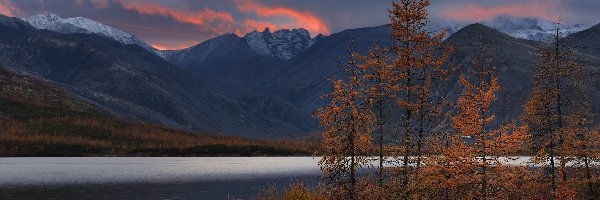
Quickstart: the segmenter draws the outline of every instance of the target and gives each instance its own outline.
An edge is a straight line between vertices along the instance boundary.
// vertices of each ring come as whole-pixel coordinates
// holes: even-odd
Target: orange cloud
[[[177,44],[171,43],[167,44],[155,43],[149,44],[154,48],[155,48],[159,50],[177,50],[187,48],[193,46],[197,44],[197,41],[188,41],[186,42],[185,42]]]
[[[0,14],[13,17],[16,16],[20,16],[24,15],[24,14],[16,4],[10,0],[0,0]]]
[[[441,15],[454,20],[477,21],[488,20],[500,15],[511,15],[517,17],[538,17],[550,20],[556,20],[561,15],[558,12],[559,1],[553,0],[542,1],[540,0],[531,0],[524,3],[512,4],[513,5],[497,6],[485,7],[474,4],[458,5],[448,8],[444,8]]]
[[[185,5],[178,9],[160,4],[156,2],[146,2],[122,0],[117,0],[123,9],[134,11],[142,15],[162,16],[171,18],[179,22],[194,25],[200,30],[202,30],[202,35],[197,38],[213,37],[225,33],[234,33],[240,36],[255,30],[263,30],[266,26],[274,30],[285,28],[304,28],[313,34],[323,33],[324,34],[330,34],[329,29],[321,19],[309,12],[302,12],[290,8],[280,7],[270,7],[259,4],[251,0],[236,0],[237,10],[241,12],[253,14],[250,18],[235,19],[229,12],[223,12],[217,11],[207,8],[200,10],[192,10]],[[185,48],[197,44],[201,39],[194,41],[183,39],[176,42],[155,41],[150,43],[153,47],[161,50],[178,49]],[[280,22],[283,20],[290,22]]]
[[[268,27],[275,30],[280,29],[282,28],[280,26],[267,21],[259,21],[251,19],[246,19],[244,22],[245,30],[246,32],[250,32],[254,30],[256,30],[260,31],[267,27]]]
[[[328,26],[320,19],[315,15],[309,12],[303,12],[295,10],[290,8],[282,7],[269,7],[258,3],[252,0],[236,0],[237,7],[240,11],[248,13],[253,13],[261,17],[286,17],[290,19],[295,21],[295,24],[285,24],[280,26],[284,27],[293,28],[304,28],[308,30],[312,34],[319,34],[317,33],[329,34],[330,32]],[[255,24],[250,24],[246,23],[246,25],[257,25]]]
[[[171,17],[179,22],[192,24],[201,26],[216,21],[221,21],[231,23],[235,22],[231,14],[226,12],[221,12],[206,8],[202,10],[198,11],[184,11],[176,10],[172,8],[163,6],[157,3],[151,2],[147,3],[133,2],[120,1],[124,9],[133,10],[143,15],[158,15],[167,17]]]

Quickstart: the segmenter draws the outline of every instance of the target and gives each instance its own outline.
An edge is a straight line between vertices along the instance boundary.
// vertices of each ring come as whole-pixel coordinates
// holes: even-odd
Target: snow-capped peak
[[[525,39],[544,42],[548,42],[551,40],[551,36],[555,34],[556,28],[556,23],[541,19],[527,17],[523,18],[508,16],[500,16],[493,19],[487,21],[481,22],[482,24],[517,38]],[[568,35],[590,28],[587,26],[582,24],[578,24],[573,26],[567,26],[561,25],[561,30],[560,31],[563,36],[568,36]]]
[[[244,36],[249,46],[257,53],[261,55],[268,55],[281,58],[286,60],[291,58],[300,52],[314,44],[316,40],[311,39],[309,32],[303,28],[288,30],[290,29],[284,29],[278,30],[272,33],[269,28],[265,28],[262,32],[254,31],[249,33]]]
[[[506,15],[502,15],[495,18],[485,21],[478,22],[484,25],[509,35],[516,38],[545,42],[551,42],[551,36],[555,34],[556,28],[556,23],[541,19],[528,17],[515,17]],[[468,25],[470,23],[453,21],[442,19],[437,19],[437,18],[428,23],[426,28],[433,33],[438,33],[442,31],[446,31],[445,39]],[[560,31],[563,37],[589,28],[588,26],[581,24],[577,24],[572,26],[566,26],[562,25]]]
[[[453,34],[457,32],[468,25],[467,23],[462,23],[443,19],[435,18],[427,24],[426,29],[433,34],[438,34],[445,31],[445,35],[443,39],[447,39],[448,38]]]
[[[131,34],[123,31],[83,17],[68,18],[64,19],[55,14],[39,14],[29,16],[22,19],[38,29],[44,29],[65,34],[78,33],[88,33],[95,34],[110,38],[125,44],[136,44],[155,53],[155,49]]]

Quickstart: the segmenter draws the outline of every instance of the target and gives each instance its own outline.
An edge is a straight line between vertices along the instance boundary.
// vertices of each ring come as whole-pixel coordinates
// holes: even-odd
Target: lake
[[[0,199],[84,199],[88,200],[101,199],[251,199],[261,190],[275,184],[280,187],[286,187],[297,181],[302,181],[309,185],[316,186],[320,180],[322,173],[317,165],[320,158],[306,157],[65,157],[37,157],[35,158],[0,158]],[[531,158],[526,156],[501,158],[503,164],[522,166],[539,167],[541,164],[533,165],[528,164]],[[377,165],[376,157],[373,157],[373,166]],[[394,165],[386,164],[387,168]]]
[[[75,157],[45,158],[0,158],[0,199],[249,199],[261,189],[269,186],[274,183],[281,187],[287,186],[296,181],[304,181],[311,185],[317,184],[320,179],[321,172],[317,164],[320,158],[304,157]]]

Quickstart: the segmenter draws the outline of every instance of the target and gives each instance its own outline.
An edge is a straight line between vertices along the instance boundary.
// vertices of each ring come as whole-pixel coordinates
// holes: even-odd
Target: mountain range
[[[329,79],[342,75],[336,65],[337,56],[346,54],[346,48],[353,38],[358,52],[364,53],[375,43],[386,45],[392,42],[389,37],[390,29],[387,25],[347,30],[327,36],[319,35],[313,38],[303,29],[251,32],[242,37],[234,34],[225,34],[181,50],[159,51],[128,33],[85,18],[62,19],[54,14],[32,16],[21,19],[0,16],[0,68],[50,82],[84,100],[100,107],[115,116],[126,119],[165,124],[177,128],[213,133],[231,134],[252,137],[293,137],[306,135],[318,130],[317,122],[311,116],[315,109],[325,104],[325,99],[319,98],[330,90]],[[456,81],[460,74],[467,71],[469,60],[475,55],[480,35],[485,43],[494,46],[488,51],[495,56],[501,87],[498,100],[492,109],[500,120],[513,120],[520,114],[523,104],[529,93],[530,83],[537,61],[537,55],[546,45],[554,27],[552,23],[538,19],[501,16],[495,19],[477,24],[465,24],[453,22],[434,21],[427,28],[432,32],[448,31],[444,43],[453,45],[456,50],[446,65],[459,66],[447,82],[439,86],[439,92],[450,99],[457,99],[462,88]],[[600,26],[587,27],[582,24],[566,28],[562,33],[569,36],[565,40],[578,47],[577,56],[588,66],[594,81],[594,91],[600,91],[600,78],[596,77],[600,64],[599,52],[594,46],[600,39]],[[596,92],[593,97],[599,100],[600,94]]]
[[[117,116],[123,118],[170,125],[176,128],[194,130],[209,133],[224,133],[251,136],[271,136],[285,133],[289,136],[305,133],[314,129],[310,116],[297,112],[288,102],[269,94],[253,91],[238,85],[199,74],[190,73],[164,60],[155,54],[135,45],[126,45],[108,38],[91,34],[64,34],[43,30],[38,30],[17,18],[2,17],[0,24],[2,28],[0,35],[0,65],[11,71],[32,76],[53,83],[83,99],[98,105]]]

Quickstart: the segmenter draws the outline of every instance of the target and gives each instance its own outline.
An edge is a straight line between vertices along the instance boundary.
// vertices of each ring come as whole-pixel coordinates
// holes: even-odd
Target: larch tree
[[[320,153],[323,156],[319,163],[327,183],[330,187],[332,195],[338,196],[343,199],[357,199],[357,171],[362,168],[367,166],[369,162],[368,156],[371,150],[371,130],[374,119],[374,115],[369,108],[368,101],[364,92],[363,80],[359,78],[360,72],[358,66],[361,56],[354,52],[349,48],[350,53],[345,62],[341,63],[343,69],[347,75],[347,80],[336,80],[332,81],[333,91],[326,96],[331,100],[329,105],[319,109],[316,115],[320,119],[320,123],[323,128],[322,138],[323,142]],[[341,191],[337,192],[339,188]]]
[[[410,163],[414,163],[418,169],[421,165],[421,160],[424,150],[424,138],[432,128],[433,122],[436,118],[435,114],[439,110],[431,89],[434,82],[444,77],[446,72],[442,69],[442,65],[453,51],[452,47],[443,45],[442,41],[445,36],[445,32],[435,34],[427,31],[426,26],[429,21],[427,8],[430,4],[430,0],[402,0],[392,3],[393,8],[388,11],[390,16],[392,29],[391,36],[394,43],[390,48],[394,58],[392,62],[397,78],[396,84],[399,91],[396,96],[398,106],[404,110],[401,123],[402,133],[399,140],[400,150],[398,154],[401,158],[401,172],[400,183],[405,186],[410,183],[411,169]],[[416,154],[416,160],[409,159],[412,154]]]
[[[542,177],[550,183],[552,195],[557,195],[558,181],[565,184],[568,178],[566,163],[574,158],[574,152],[578,148],[573,145],[581,136],[580,132],[590,123],[591,118],[589,113],[583,108],[587,104],[582,97],[582,82],[583,67],[574,61],[574,51],[565,45],[557,26],[553,44],[543,51],[532,82],[532,92],[525,105],[521,120],[527,124],[532,135],[532,150],[537,152],[534,158],[536,163],[544,165],[549,172],[549,177]]]
[[[592,129],[588,129],[578,130],[575,138],[576,140],[573,144],[575,150],[574,154],[575,158],[574,166],[579,169],[581,169],[579,173],[580,181],[580,185],[585,185],[585,190],[581,192],[586,195],[588,199],[596,199],[600,198],[600,172],[598,164],[600,161],[600,126]]]
[[[385,157],[389,155],[385,146],[386,139],[389,133],[385,128],[388,123],[390,115],[390,103],[398,90],[397,86],[395,84],[397,76],[395,76],[394,69],[390,62],[391,58],[389,54],[389,50],[376,45],[368,51],[368,55],[363,57],[361,64],[359,66],[362,72],[361,78],[365,83],[365,91],[370,104],[370,109],[375,113],[375,121],[373,131],[377,145],[375,155],[378,155],[378,184],[380,188],[384,186],[384,169]]]
[[[490,109],[496,99],[496,95],[499,89],[498,81],[493,64],[493,57],[484,55],[485,49],[481,40],[478,57],[472,60],[471,76],[462,75],[459,80],[465,88],[458,101],[458,114],[452,117],[452,126],[454,130],[450,137],[445,140],[446,144],[441,147],[441,155],[435,158],[437,165],[432,165],[430,169],[427,169],[428,173],[434,175],[434,180],[445,182],[443,193],[454,198],[458,196],[463,196],[475,199],[486,199],[491,196],[497,197],[501,194],[510,194],[518,189],[511,185],[516,177],[513,172],[515,166],[507,166],[504,158],[520,150],[527,137],[527,132],[524,126],[519,127],[514,122],[501,125],[497,128],[492,127],[495,118]]]
[[[572,178],[571,184],[573,188],[577,188],[577,199],[598,199],[600,196],[600,191],[599,182],[600,178],[598,174],[599,170],[597,165],[600,161],[600,132],[598,128],[593,129],[585,127],[575,127],[568,130],[572,135],[566,140],[573,140],[571,141],[564,141],[571,146],[565,149],[569,149],[568,155],[573,156],[570,160],[572,164],[571,168]]]
[[[596,175],[597,167],[593,164],[599,160],[600,144],[600,137],[598,130],[592,128],[593,119],[596,114],[592,112],[593,108],[591,98],[592,96],[589,90],[592,81],[584,68],[577,71],[573,71],[570,76],[573,76],[574,81],[569,84],[568,91],[565,91],[566,98],[564,105],[566,110],[564,119],[565,123],[563,144],[559,150],[568,157],[568,161],[572,163],[570,172],[572,177],[572,181],[568,181],[572,188],[585,188],[585,190],[580,190],[576,193],[582,198],[595,199],[600,197],[600,194],[596,194],[594,189],[597,179]]]

